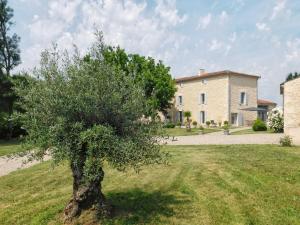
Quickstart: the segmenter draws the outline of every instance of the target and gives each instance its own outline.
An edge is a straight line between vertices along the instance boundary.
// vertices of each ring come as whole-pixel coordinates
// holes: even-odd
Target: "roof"
[[[259,105],[266,105],[275,104],[276,106],[276,103],[268,100],[262,99],[258,99],[257,102]]]
[[[224,71],[213,72],[209,73],[205,73],[201,75],[197,75],[193,76],[183,77],[175,79],[176,82],[178,82],[194,80],[206,78],[216,76],[230,75],[243,76],[253,77],[259,79],[260,77],[260,76],[236,72],[228,70],[224,70]]]

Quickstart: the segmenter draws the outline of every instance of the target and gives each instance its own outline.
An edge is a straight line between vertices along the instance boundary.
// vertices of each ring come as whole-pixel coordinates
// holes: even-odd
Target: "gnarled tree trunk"
[[[97,217],[110,217],[112,212],[112,208],[107,202],[101,190],[101,183],[104,176],[104,172],[101,167],[101,169],[95,178],[91,181],[86,181],[83,171],[83,165],[71,165],[72,172],[73,176],[73,194],[72,198],[66,207],[64,211],[65,220],[67,221],[72,219],[80,214],[82,210],[89,209],[95,210]]]

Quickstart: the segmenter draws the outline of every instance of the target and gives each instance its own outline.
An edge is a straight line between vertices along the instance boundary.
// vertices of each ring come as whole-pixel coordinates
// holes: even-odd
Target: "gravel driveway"
[[[208,135],[202,135],[184,136],[180,136],[173,138],[177,141],[172,141],[172,138],[166,142],[169,145],[207,145],[205,144],[212,145],[220,145],[243,144],[279,144],[279,141],[282,136],[285,136],[282,134],[255,134],[233,135],[225,135],[224,136],[222,132],[215,132],[217,133],[212,133]]]
[[[14,158],[8,158],[4,156],[5,157],[0,157],[0,176],[3,176],[9,174],[9,173],[19,169],[27,168],[36,164],[40,163],[40,161],[33,161],[29,163],[24,164],[25,161],[27,157],[26,156]],[[49,156],[45,156],[44,160],[47,160],[51,158]]]

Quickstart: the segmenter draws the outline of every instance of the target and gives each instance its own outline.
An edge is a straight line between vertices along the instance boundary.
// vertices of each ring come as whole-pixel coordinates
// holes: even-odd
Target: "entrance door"
[[[238,118],[238,114],[236,113],[231,113],[231,124],[237,126]]]

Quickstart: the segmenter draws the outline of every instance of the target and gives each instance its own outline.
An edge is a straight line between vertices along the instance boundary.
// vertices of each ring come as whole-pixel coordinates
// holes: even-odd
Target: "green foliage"
[[[53,51],[47,50],[42,53],[41,63],[40,67],[34,71],[35,80],[30,80],[28,85],[20,84],[16,89],[26,112],[23,116],[25,127],[28,133],[26,140],[28,146],[36,146],[33,157],[40,158],[48,151],[56,163],[66,160],[70,161],[72,169],[83,167],[86,181],[91,181],[97,176],[104,161],[122,171],[128,166],[138,170],[142,165],[161,162],[165,156],[160,152],[159,125],[154,121],[142,121],[144,108],[149,106],[141,87],[137,84],[132,76],[127,76],[124,72],[112,67],[103,60],[103,52],[106,47],[102,41],[102,36],[98,35],[98,41],[93,46],[87,55],[83,58],[77,53],[71,56],[66,53],[62,54],[54,47]]]
[[[206,125],[209,127],[211,123],[211,121],[206,121]]]
[[[20,84],[26,85],[28,83],[27,79],[31,79],[26,76],[22,76],[16,75],[18,76],[8,76],[0,77],[0,106],[1,104],[0,113],[0,138],[13,138],[26,133],[24,129],[22,129],[22,121],[19,113],[23,113],[24,111],[21,106],[17,104],[18,97],[14,89],[15,85]]]
[[[197,125],[197,121],[193,121],[192,124],[192,125],[196,127]]]
[[[252,124],[252,129],[255,131],[266,131],[267,129],[267,127],[265,123],[260,119],[256,119],[253,125]]]
[[[5,75],[10,75],[10,71],[15,67],[21,63],[19,46],[20,38],[16,33],[12,34],[12,36],[9,35],[11,27],[14,24],[12,20],[13,14],[13,9],[8,6],[7,5],[7,0],[1,0],[0,3],[0,77],[3,77]]]
[[[280,142],[279,142],[281,146],[286,147],[291,147],[293,143],[293,142],[292,138],[288,135],[283,136],[285,137],[280,138]]]
[[[124,49],[122,49],[119,47],[109,47],[104,50],[103,54],[105,61],[114,67],[118,70],[124,72],[126,76],[132,77],[136,83],[142,87],[143,93],[147,100],[148,104],[144,111],[145,114],[150,116],[154,115],[159,111],[165,113],[170,107],[172,103],[171,101],[173,98],[176,91],[175,83],[170,73],[170,68],[165,66],[162,61],[155,62],[154,58],[141,56],[137,54],[127,54]]]
[[[223,125],[228,125],[230,123],[227,121],[222,122],[225,124]]]
[[[289,81],[297,78],[300,77],[300,74],[296,72],[293,74],[294,73],[289,73],[287,77],[286,76],[286,81]]]
[[[188,120],[191,116],[191,112],[189,111],[185,111],[184,114],[184,118],[185,116]]]
[[[175,124],[171,122],[169,122],[165,124],[164,123],[163,128],[175,128]]]

